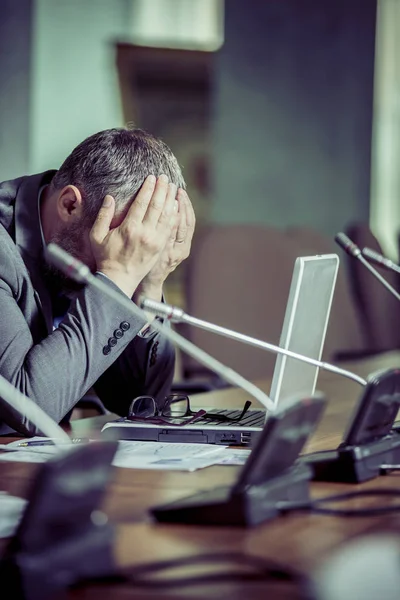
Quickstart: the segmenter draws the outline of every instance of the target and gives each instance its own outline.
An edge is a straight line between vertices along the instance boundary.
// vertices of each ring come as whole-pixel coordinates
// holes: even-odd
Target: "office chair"
[[[358,313],[357,306],[353,297],[345,262],[341,256],[341,261],[338,272],[327,333],[324,346],[323,358],[328,361],[336,361],[363,358],[369,354],[363,336],[361,317]],[[303,227],[291,227],[286,230],[287,235],[298,248],[299,255],[308,255],[338,253],[338,247],[334,240],[314,229]]]
[[[188,314],[275,344],[279,342],[297,249],[282,231],[269,227],[254,225],[208,225],[197,233],[187,265],[184,285],[186,310]],[[272,377],[276,356],[270,353],[200,329],[181,324],[177,329],[193,342],[242,375],[252,380]],[[214,386],[219,384],[214,376],[190,357],[182,356],[183,381],[210,380]]]

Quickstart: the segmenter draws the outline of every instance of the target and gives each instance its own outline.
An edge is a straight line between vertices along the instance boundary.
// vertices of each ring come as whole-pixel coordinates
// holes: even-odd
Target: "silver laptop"
[[[340,259],[335,253],[305,257],[298,257],[295,262],[279,347],[316,359],[321,359],[330,313]],[[210,414],[218,413],[234,418],[240,415],[241,410],[219,410],[214,408],[207,411],[207,418],[195,422],[187,426],[179,427],[132,421],[125,417],[105,423],[101,432],[103,438],[147,441],[205,443],[228,445],[250,445],[253,438],[261,432],[268,416],[265,409],[249,410],[240,421],[226,422],[211,419]],[[319,368],[289,357],[278,355],[273,374],[270,396],[276,406],[302,394],[311,396],[315,390]]]

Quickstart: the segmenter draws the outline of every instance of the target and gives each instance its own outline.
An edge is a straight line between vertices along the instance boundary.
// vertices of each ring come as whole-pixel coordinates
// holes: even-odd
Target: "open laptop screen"
[[[339,263],[339,257],[335,254],[328,254],[305,257],[298,257],[295,263],[284,321],[279,345],[283,348],[315,359],[321,359],[329,318]],[[318,373],[318,368],[295,359],[278,354],[271,385],[270,396],[276,405],[294,396],[314,394]]]

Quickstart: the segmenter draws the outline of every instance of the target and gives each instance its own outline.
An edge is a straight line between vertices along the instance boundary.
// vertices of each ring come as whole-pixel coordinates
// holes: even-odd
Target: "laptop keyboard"
[[[262,410],[249,410],[240,421],[223,421],[216,419],[207,418],[196,421],[196,425],[217,425],[241,427],[264,427],[266,413]],[[240,410],[221,410],[214,409],[207,411],[207,415],[217,414],[226,416],[231,419],[239,417],[242,411]]]

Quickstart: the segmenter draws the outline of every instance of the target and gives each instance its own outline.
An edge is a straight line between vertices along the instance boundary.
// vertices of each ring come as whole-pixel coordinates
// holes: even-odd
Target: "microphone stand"
[[[400,435],[392,430],[394,420],[400,407],[400,370],[390,370],[369,376],[367,381],[353,373],[330,364],[307,357],[191,316],[185,313],[182,309],[145,298],[141,300],[142,309],[175,322],[183,322],[272,352],[286,355],[298,360],[309,363],[340,375],[357,382],[364,386],[363,394],[348,428],[349,434],[345,436],[345,440],[336,450],[311,454],[303,457],[304,463],[312,468],[314,480],[349,482],[360,482],[379,476],[381,464],[400,462]]]
[[[367,384],[353,414],[342,442],[336,450],[313,453],[304,457],[305,462],[313,468],[315,480],[359,483],[373,478],[390,471],[390,466],[396,466],[400,460],[400,436],[394,425],[400,406],[400,369],[388,369],[369,376]],[[360,249],[343,233],[339,233],[335,238],[336,242],[344,249],[346,253],[361,261],[368,269],[396,298],[400,299],[399,295],[373,267],[363,257]]]
[[[366,268],[396,299],[400,301],[400,295],[386,280],[369,262],[365,259],[364,254],[359,247],[350,240],[346,234],[342,233],[338,233],[335,237],[335,240],[341,247],[346,253],[360,261]]]
[[[356,374],[326,362],[311,358],[252,337],[226,328],[197,318],[189,315],[179,308],[144,298],[140,303],[142,308],[147,311],[162,317],[166,318],[172,322],[183,322],[214,333],[269,351],[276,354],[281,354],[286,356],[312,365],[345,377],[350,379],[365,387],[367,381]]]
[[[12,595],[15,600],[50,600],[67,597],[67,588],[79,582],[118,574],[113,551],[113,544],[115,536],[115,527],[101,511],[105,491],[112,474],[112,461],[117,449],[117,442],[94,442],[70,450],[43,464],[31,484],[28,497],[29,501],[14,535],[8,542],[0,561],[0,576],[3,587],[13,590]]]

